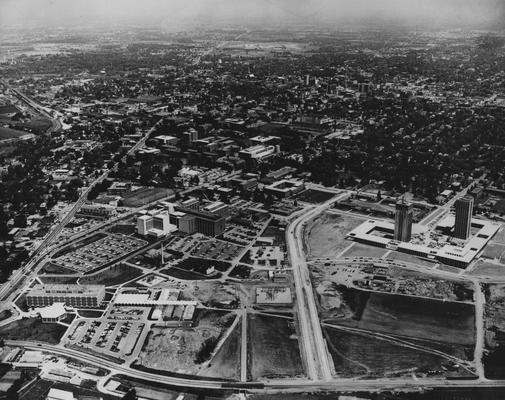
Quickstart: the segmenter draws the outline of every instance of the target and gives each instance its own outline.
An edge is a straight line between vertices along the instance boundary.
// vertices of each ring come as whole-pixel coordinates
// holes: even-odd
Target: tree
[[[134,388],[131,388],[122,398],[122,400],[136,400],[137,398],[136,392]]]
[[[14,221],[14,225],[17,227],[21,228],[25,228],[27,225],[27,219],[25,215],[23,214],[19,214],[15,216]]]

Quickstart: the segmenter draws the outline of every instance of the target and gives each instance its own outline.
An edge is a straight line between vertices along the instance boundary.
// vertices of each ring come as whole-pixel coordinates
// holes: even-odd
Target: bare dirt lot
[[[250,353],[249,357],[249,372],[253,380],[263,377],[275,377],[298,376],[303,375],[303,369],[300,354],[298,341],[291,321],[286,319],[260,315],[251,315],[248,322],[248,327],[249,331],[248,338],[249,342],[248,344]]]
[[[411,376],[413,372],[420,375],[435,371],[439,374],[446,374],[442,367],[452,364],[443,357],[391,342],[378,339],[366,334],[361,334],[342,331],[331,328],[326,328],[322,331],[327,339],[328,347],[334,363],[336,376],[349,377],[360,376],[369,378],[393,376]]]
[[[366,257],[381,258],[388,251],[387,249],[371,246],[359,243],[354,243],[354,245],[343,253],[340,257]]]
[[[237,380],[240,379],[240,362],[241,340],[241,325],[239,323],[228,336],[223,344],[212,359],[207,367],[201,370],[200,375],[205,376]]]
[[[304,233],[305,237],[306,255],[311,258],[335,257],[353,242],[345,240],[345,235],[365,220],[357,218],[331,213],[324,213],[308,223]]]
[[[234,318],[234,314],[218,311],[200,311],[192,328],[153,327],[144,344],[137,363],[147,368],[188,374],[196,374],[199,370],[201,364],[209,358],[222,333],[230,326]]]
[[[497,264],[483,261],[484,260],[479,260],[476,265],[468,274],[471,275],[482,276],[505,277],[505,265],[501,264]]]
[[[366,293],[360,290],[338,287],[340,307],[333,312],[335,317],[328,318],[328,322],[335,324],[356,327],[361,329],[406,337],[470,346],[474,344],[475,334],[474,307],[470,304],[442,301],[396,295],[376,293]]]

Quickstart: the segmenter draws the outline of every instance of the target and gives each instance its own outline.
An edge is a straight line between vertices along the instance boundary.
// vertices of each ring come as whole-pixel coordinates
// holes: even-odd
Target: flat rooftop
[[[499,229],[499,225],[491,222],[478,219],[472,219],[472,226],[480,229],[466,241],[448,237],[452,240],[441,243],[434,242],[426,244],[414,239],[409,242],[401,242],[393,240],[394,224],[390,222],[383,221],[369,220],[360,225],[349,233],[347,237],[373,245],[380,247],[387,248],[426,257],[439,259],[445,262],[450,262],[465,266],[472,261]],[[437,227],[445,228],[454,226],[454,216],[449,216],[440,222]],[[421,232],[424,230],[417,224],[413,224],[413,233]]]
[[[37,284],[27,293],[31,296],[38,296],[61,295],[68,295],[66,294],[85,296],[95,296],[99,294],[105,290],[105,285],[88,285],[66,284],[43,284],[45,285]]]

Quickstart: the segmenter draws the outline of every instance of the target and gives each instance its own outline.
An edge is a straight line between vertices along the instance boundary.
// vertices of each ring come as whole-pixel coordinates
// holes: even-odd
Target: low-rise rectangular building
[[[105,285],[88,285],[66,284],[37,284],[26,294],[26,302],[29,307],[44,307],[52,305],[54,303],[64,303],[65,305],[77,308],[94,308],[100,306],[105,296]]]

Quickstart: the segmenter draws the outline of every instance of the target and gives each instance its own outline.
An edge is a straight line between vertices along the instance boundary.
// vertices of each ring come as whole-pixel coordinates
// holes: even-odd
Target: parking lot
[[[51,261],[51,263],[56,265],[83,273],[92,270],[117,259],[142,247],[148,243],[145,241],[123,235],[111,234],[77,249]]]
[[[214,239],[209,239],[207,240],[202,240],[196,243],[196,244],[191,250],[189,254],[192,256],[202,258],[208,258],[223,261],[229,261],[239,256],[244,249],[243,247],[238,245],[227,242]]]
[[[85,347],[97,352],[114,357],[123,358],[132,354],[143,331],[146,324],[140,321],[126,321],[119,318],[117,320],[105,319],[101,321],[79,321],[69,329],[69,333],[66,340],[71,346],[72,344]],[[142,311],[137,316],[139,320],[145,311]],[[133,317],[136,314],[122,314]],[[119,313],[111,316],[115,316],[120,317]]]

